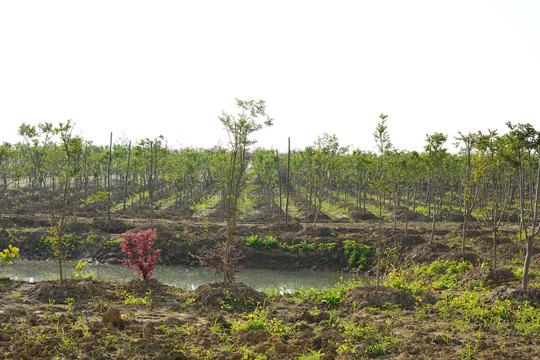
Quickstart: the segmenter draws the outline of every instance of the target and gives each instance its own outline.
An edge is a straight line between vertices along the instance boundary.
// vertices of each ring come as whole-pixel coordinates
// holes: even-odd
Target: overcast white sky
[[[275,126],[255,134],[259,146],[286,149],[287,137],[291,137],[292,148],[302,148],[313,143],[323,133],[337,134],[341,144],[374,151],[373,134],[381,112],[389,115],[388,124],[391,140],[398,149],[421,150],[427,133],[442,132],[454,137],[457,133],[498,128],[506,132],[505,121],[528,122],[540,128],[540,1],[474,1],[399,0],[358,1],[69,1],[0,1],[0,141],[16,142],[23,140],[16,132],[21,123],[59,122],[71,119],[76,123],[75,132],[98,144],[107,144],[111,130],[114,138],[126,137],[134,141],[163,134],[172,147],[189,146],[210,147],[228,139],[217,118],[222,109],[235,114],[234,98],[266,100],[268,114],[275,119]]]

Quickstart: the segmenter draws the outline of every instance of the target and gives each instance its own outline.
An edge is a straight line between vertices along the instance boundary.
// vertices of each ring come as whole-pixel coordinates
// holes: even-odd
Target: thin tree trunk
[[[110,140],[109,155],[107,173],[107,187],[108,191],[107,204],[107,211],[108,221],[112,220],[111,219],[110,209],[111,205],[111,196],[110,175],[110,171],[112,159],[112,137],[113,135],[111,131],[110,136]]]
[[[128,151],[127,167],[126,169],[124,187],[123,206],[123,210],[126,211],[126,206],[127,188],[129,176],[130,161],[131,147],[131,141],[129,142]]]
[[[280,221],[282,217],[282,187],[280,173],[280,162],[279,153],[277,149],[276,151],[277,165],[277,178],[279,189],[279,217]]]
[[[288,139],[288,148],[287,167],[286,190],[286,196],[285,215],[285,222],[287,225],[288,221],[288,213],[289,201],[290,173],[290,136]]]

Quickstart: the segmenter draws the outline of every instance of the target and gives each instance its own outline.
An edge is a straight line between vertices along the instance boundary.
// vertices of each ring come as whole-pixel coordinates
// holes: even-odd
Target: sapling
[[[208,268],[208,271],[214,271],[218,275],[222,275],[224,267],[224,257],[226,250],[226,245],[222,244],[212,248],[203,247],[199,253],[200,264]],[[233,282],[235,278],[235,274],[244,267],[239,265],[239,261],[246,257],[232,244],[229,249],[226,276],[228,282]]]
[[[249,135],[261,129],[265,126],[272,126],[273,120],[266,114],[265,107],[265,103],[263,100],[255,101],[243,101],[236,98],[236,104],[242,110],[236,117],[223,112],[219,119],[226,130],[228,134],[231,147],[229,157],[229,164],[226,173],[226,192],[227,238],[222,255],[223,257],[223,282],[227,287],[229,278],[229,267],[231,243],[232,236],[237,223],[238,211],[238,201],[246,167],[246,156],[248,146],[253,144],[255,141],[249,139]],[[264,119],[262,124],[257,122],[258,118]]]
[[[122,251],[126,253],[128,257],[124,260],[129,269],[136,268],[139,275],[142,275],[144,280],[150,279],[152,275],[152,271],[156,268],[157,261],[160,256],[160,249],[153,249],[154,241],[157,237],[156,233],[156,229],[152,230],[140,231],[139,233],[135,234],[128,232],[122,234],[123,240],[121,244]]]

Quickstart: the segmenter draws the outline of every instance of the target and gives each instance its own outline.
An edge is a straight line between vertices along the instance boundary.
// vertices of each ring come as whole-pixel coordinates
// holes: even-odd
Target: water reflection
[[[250,269],[243,269],[237,276],[237,280],[245,283],[258,290],[264,290],[268,288],[278,289],[281,293],[293,291],[298,288],[319,288],[331,286],[338,282],[354,279],[362,281],[366,278],[351,275],[325,271],[319,272],[299,270],[295,271]],[[207,272],[205,268],[177,266],[159,266],[155,272],[153,277],[163,283],[183,289],[193,290],[203,283],[221,280],[217,275]],[[56,262],[36,261],[16,261],[14,264],[4,267],[0,275],[4,277],[32,282],[58,279],[58,267]],[[94,277],[110,281],[126,281],[139,278],[133,271],[122,265],[87,264],[83,273],[91,273]],[[64,262],[65,277],[73,277],[76,263],[72,262]]]

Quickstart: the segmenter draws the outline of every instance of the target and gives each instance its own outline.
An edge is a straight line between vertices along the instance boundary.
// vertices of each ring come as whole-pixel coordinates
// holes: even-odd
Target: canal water
[[[281,292],[290,292],[300,288],[320,288],[332,286],[339,282],[343,282],[355,279],[363,283],[367,278],[357,275],[336,272],[299,270],[295,271],[252,269],[243,269],[237,274],[236,279],[258,290],[262,291],[270,288],[277,289]],[[153,278],[165,284],[188,290],[192,290],[204,283],[221,280],[217,275],[208,272],[205,268],[197,267],[173,266],[160,266],[153,272]],[[53,261],[40,261],[18,260],[11,265],[2,267],[0,276],[32,282],[58,279],[58,264]],[[90,274],[95,278],[111,281],[127,281],[142,277],[137,275],[135,270],[129,269],[124,265],[89,264],[83,269],[83,274]],[[76,263],[64,261],[64,277],[73,277]]]

